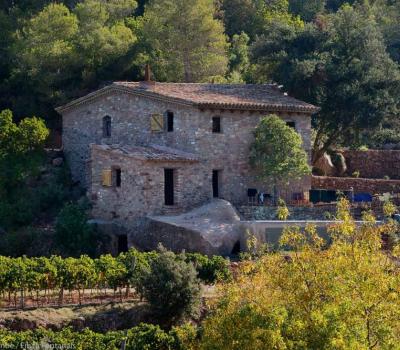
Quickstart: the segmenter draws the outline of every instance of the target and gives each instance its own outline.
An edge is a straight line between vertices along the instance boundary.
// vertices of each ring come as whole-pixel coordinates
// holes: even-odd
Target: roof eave
[[[229,110],[252,111],[263,111],[268,112],[272,111],[281,112],[292,112],[312,114],[316,113],[321,109],[312,105],[305,106],[287,105],[257,103],[251,104],[212,103],[196,103],[189,100],[165,96],[159,94],[148,90],[133,89],[129,87],[116,84],[111,84],[77,99],[54,109],[60,114],[61,114],[68,110],[90,102],[99,97],[115,92],[125,93],[137,96],[141,96],[161,101],[179,104],[185,106],[193,106],[202,109],[218,109]]]
[[[129,88],[129,87],[113,84],[112,84],[88,94],[84,96],[74,100],[66,104],[55,108],[58,113],[61,114],[68,110],[90,102],[95,99],[101,96],[115,92],[125,93],[137,96],[142,96],[156,100],[170,102],[175,103],[180,105],[191,106],[195,105],[193,102],[182,99],[163,96],[159,94],[149,91]]]
[[[280,112],[292,112],[312,114],[317,113],[321,108],[312,105],[308,106],[283,105],[271,104],[236,104],[214,103],[199,103],[195,105],[200,109],[216,109],[231,110],[252,111],[269,112],[273,111]]]

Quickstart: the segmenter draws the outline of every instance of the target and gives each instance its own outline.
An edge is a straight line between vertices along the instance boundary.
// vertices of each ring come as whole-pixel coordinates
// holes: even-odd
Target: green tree
[[[88,222],[88,216],[86,212],[85,207],[79,204],[67,203],[61,211],[57,219],[55,237],[57,243],[64,255],[79,256],[82,254],[88,254],[92,256],[95,255],[98,250],[99,240],[92,226]]]
[[[317,14],[324,12],[325,8],[326,0],[289,0],[289,11],[294,14],[298,15],[305,21],[311,21],[315,18]]]
[[[356,142],[360,130],[377,127],[386,116],[395,113],[399,102],[397,91],[400,83],[400,77],[398,65],[392,61],[386,49],[384,40],[374,19],[360,9],[344,6],[335,14],[320,18],[317,24],[310,24],[295,30],[282,27],[273,35],[269,34],[259,39],[253,48],[253,55],[269,77],[284,84],[290,93],[297,97],[320,106],[321,110],[313,121],[317,132],[314,145],[313,161],[317,160],[327,149],[336,143],[352,144]]]
[[[254,140],[250,148],[250,163],[256,170],[260,179],[264,181],[270,180],[273,183],[275,202],[278,196],[278,185],[284,183],[288,183],[289,181],[310,173],[310,168],[308,164],[307,155],[306,151],[302,147],[302,140],[299,134],[285,123],[282,119],[275,115],[271,115],[261,119],[261,120],[254,132]]]
[[[173,324],[187,317],[197,316],[199,311],[200,295],[200,286],[196,271],[193,265],[184,261],[184,257],[178,257],[173,253],[162,249],[157,257],[150,262],[150,270],[144,275],[142,283],[143,295],[150,304],[154,312],[162,318],[164,322]]]
[[[136,0],[85,0],[70,8],[60,3],[51,3],[27,20],[23,22],[23,26],[15,32],[15,41],[9,50],[14,63],[7,85],[8,89],[15,92],[8,102],[16,106],[18,114],[23,110],[40,109],[44,115],[54,116],[54,106],[97,86],[101,81],[113,79],[117,79],[127,72],[132,63],[128,67],[120,61],[127,55],[132,62],[130,51],[137,40],[131,26],[127,26],[128,19],[132,16],[136,7]]]
[[[215,10],[213,0],[153,0],[146,6],[142,31],[143,37],[151,49],[150,58],[156,77],[162,80],[192,82],[201,82],[210,81],[214,77],[224,75],[227,69],[227,42],[224,32],[223,24],[213,17]]]
[[[261,349],[369,349],[396,349],[400,340],[400,275],[394,259],[389,258],[381,248],[381,233],[392,229],[390,225],[378,226],[370,215],[364,216],[364,225],[357,225],[350,216],[349,204],[345,199],[339,203],[338,218],[342,220],[329,229],[333,243],[327,248],[326,243],[317,233],[315,227],[311,225],[302,230],[298,227],[288,227],[281,238],[281,247],[289,249],[291,253],[279,252],[267,254],[257,262],[244,262],[236,282],[220,286],[221,297],[216,301],[211,314],[203,324],[203,331],[200,349],[254,350]]]
[[[247,34],[253,41],[256,35],[262,32],[264,21],[262,10],[264,5],[262,0],[222,0],[220,6],[223,13],[223,18],[227,34],[231,37],[236,34],[238,35],[243,32]]]
[[[22,119],[19,124],[14,123],[13,118],[13,113],[9,110],[5,110],[0,113],[0,224],[1,226],[7,229],[30,221],[33,216],[33,205],[29,200],[29,194],[27,191],[26,180],[38,173],[40,165],[43,159],[43,149],[44,143],[50,133],[41,119],[35,117]]]
[[[230,81],[241,82],[249,80],[248,74],[250,66],[249,49],[248,42],[249,44],[249,37],[246,33],[242,32],[239,34],[234,34],[232,38],[230,47],[229,52],[229,75],[228,80]]]

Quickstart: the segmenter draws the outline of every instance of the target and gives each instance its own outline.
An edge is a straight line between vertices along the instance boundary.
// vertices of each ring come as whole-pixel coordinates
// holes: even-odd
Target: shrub
[[[150,269],[145,275],[142,280],[143,296],[146,298],[155,314],[168,322],[174,323],[187,317],[194,317],[198,315],[200,298],[200,285],[195,268],[192,263],[188,263],[184,261],[184,254],[180,260],[174,253],[161,249],[159,254],[150,264]]]
[[[359,178],[360,176],[360,172],[361,171],[357,170],[352,173],[352,177]]]
[[[192,262],[198,274],[198,278],[207,284],[212,284],[218,281],[225,281],[230,280],[232,276],[229,267],[229,261],[221,256],[213,256],[211,259],[206,256],[198,253],[186,253],[185,256],[187,262]]]
[[[126,350],[142,350],[146,349],[151,350],[157,350],[172,349],[172,346],[175,340],[174,337],[162,330],[158,325],[154,325],[142,323],[128,331],[128,339],[126,345]]]
[[[0,255],[12,256],[15,257],[24,255],[31,256],[46,256],[50,255],[53,249],[52,234],[49,232],[27,226],[14,232],[8,232],[1,236],[0,245]]]
[[[55,236],[57,244],[64,255],[78,256],[82,254],[88,254],[91,256],[96,255],[98,251],[98,247],[101,243],[99,237],[94,230],[92,226],[87,223],[88,218],[84,204],[67,203],[62,209],[58,217],[56,225],[56,232]]]
[[[398,130],[391,128],[385,128],[378,131],[374,132],[371,138],[371,143],[372,147],[377,148],[381,148],[385,145],[390,144],[396,144],[400,143],[400,133]]]
[[[383,213],[386,218],[390,218],[394,214],[397,212],[397,207],[389,200],[388,200],[384,202],[382,210],[383,210]]]
[[[280,198],[278,201],[278,205],[276,213],[276,218],[277,216],[278,220],[287,220],[290,214],[289,210],[286,205],[286,204],[283,199]]]

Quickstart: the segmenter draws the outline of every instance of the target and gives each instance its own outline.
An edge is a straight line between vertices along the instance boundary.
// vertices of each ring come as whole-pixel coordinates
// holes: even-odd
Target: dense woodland
[[[0,308],[15,308],[16,319],[22,315],[17,309],[36,307],[46,315],[52,311],[48,306],[76,303],[134,300],[152,311],[151,324],[132,324],[130,330],[114,330],[111,320],[105,333],[63,327],[61,331],[40,329],[16,332],[0,324],[0,348],[25,349],[27,344],[43,348],[50,346],[92,350],[143,349],[165,350],[368,349],[400,349],[400,228],[392,217],[399,210],[390,200],[383,204],[384,223],[377,225],[371,211],[363,211],[363,224],[356,223],[350,215],[350,204],[344,197],[339,200],[335,223],[327,226],[329,240],[319,236],[314,226],[285,228],[278,249],[273,250],[249,232],[246,251],[235,257],[238,261],[233,263],[221,257],[208,257],[197,254],[174,254],[160,246],[157,252],[139,252],[133,249],[114,257],[108,254],[107,238],[87,222],[89,205],[81,189],[70,180],[68,164],[54,165],[54,151],[44,150],[51,129],[60,129],[60,118],[53,108],[115,80],[143,80],[144,65],[150,64],[156,81],[228,83],[280,83],[283,91],[320,107],[320,112],[313,117],[314,158],[333,147],[400,147],[400,123],[398,119],[400,96],[400,0],[343,1],[339,0],[48,0],[0,0]],[[277,117],[269,117],[259,124],[252,150],[253,166],[260,166],[257,161],[264,152],[266,136],[285,140],[285,148],[273,155],[286,161],[285,174],[298,168],[299,174],[308,171],[305,154],[298,154],[302,140]],[[277,217],[284,220],[290,214],[286,205],[278,201]],[[282,176],[276,167],[267,165],[263,176]]]
[[[60,122],[54,107],[115,80],[142,80],[144,64],[150,62],[156,81],[188,82],[262,83],[277,82],[290,94],[321,107],[321,111],[314,117],[316,155],[334,145],[380,147],[386,144],[400,144],[400,128],[397,116],[400,80],[400,0],[343,1],[339,0],[92,0],[76,1],[23,0],[19,1],[3,0],[0,4],[0,110],[10,108],[17,118],[34,115],[44,118],[50,128],[59,128]]]

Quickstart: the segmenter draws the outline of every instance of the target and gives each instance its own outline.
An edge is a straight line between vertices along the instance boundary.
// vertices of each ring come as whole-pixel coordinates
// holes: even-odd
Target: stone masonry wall
[[[210,193],[212,170],[221,170],[220,197],[235,203],[241,203],[247,201],[247,188],[253,187],[266,192],[270,192],[269,185],[257,183],[255,175],[248,163],[249,146],[252,140],[252,131],[257,125],[261,117],[269,112],[221,111],[209,110],[201,111],[195,108],[121,93],[113,93],[99,97],[89,103],[80,105],[64,113],[63,118],[63,146],[72,171],[73,178],[86,186],[90,177],[90,157],[89,144],[94,143],[146,145],[153,144],[164,145],[197,154],[202,158],[202,167],[208,178],[204,184],[204,192]],[[302,135],[305,147],[309,153],[310,146],[311,124],[309,116],[297,113],[284,113],[280,115],[285,121],[294,121],[298,132]],[[174,114],[174,132],[152,133],[150,129],[150,115],[156,113],[164,113],[171,110]],[[112,118],[112,137],[103,139],[102,130],[102,118],[107,115]],[[294,192],[307,192],[311,185],[311,177],[307,177],[302,181],[294,182],[291,186]],[[222,133],[212,133],[212,116],[221,116]],[[193,169],[188,176],[196,176]]]
[[[352,187],[353,187],[355,193],[361,193],[380,194],[388,192],[400,193],[400,180],[369,179],[363,178],[335,177],[313,176],[312,179],[312,188],[315,189],[338,190],[347,191]]]
[[[350,175],[356,171],[360,171],[360,177],[382,179],[387,176],[391,179],[400,179],[400,150],[371,150],[365,151],[351,150],[347,150],[342,152],[345,158],[348,169],[347,173]]]
[[[101,150],[92,146],[92,181],[89,194],[93,204],[92,216],[109,220],[113,219],[118,222],[125,223],[147,215],[159,215],[170,211],[172,207],[164,205],[164,168],[171,168],[176,171],[175,184],[175,205],[172,209],[189,208],[198,205],[210,199],[212,195],[211,188],[205,191],[204,186],[208,176],[200,163],[147,161],[139,160],[126,155],[117,154],[111,151]],[[121,168],[121,187],[106,187],[102,185],[102,171],[116,167]]]

